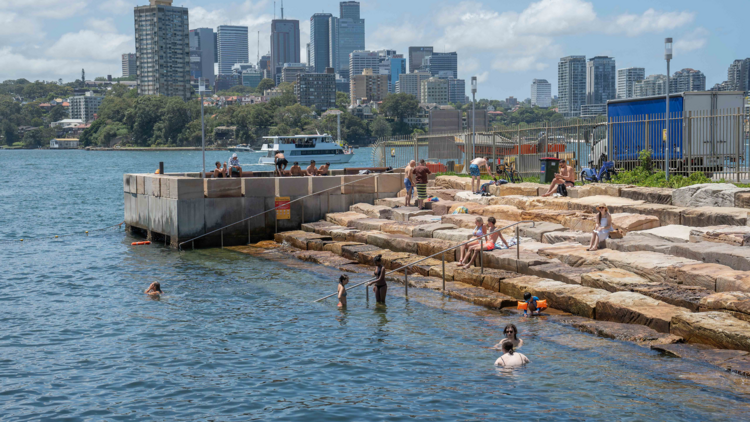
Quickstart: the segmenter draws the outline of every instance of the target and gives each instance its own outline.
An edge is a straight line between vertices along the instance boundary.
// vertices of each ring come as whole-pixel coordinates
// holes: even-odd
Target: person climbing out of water
[[[387,285],[385,277],[386,270],[383,266],[382,261],[382,255],[377,255],[374,260],[375,266],[376,264],[376,269],[374,274],[377,279],[373,282],[374,286],[373,290],[375,294],[376,302],[379,303],[385,304],[386,302]]]
[[[160,282],[153,282],[144,292],[145,294],[150,295],[159,295],[165,293],[161,290],[160,286]]]
[[[345,286],[349,283],[349,279],[347,275],[341,275],[339,279],[338,290],[338,298],[339,300],[338,307],[342,308],[346,308],[347,304],[347,291]]]
[[[276,167],[276,171],[279,177],[283,176],[289,161],[285,157],[283,151],[277,151],[275,154],[274,163]]]
[[[506,341],[502,343],[502,349],[505,353],[495,361],[495,366],[501,366],[505,368],[510,368],[514,367],[523,366],[531,361],[524,355],[515,351],[512,341]]]
[[[530,295],[529,291],[524,294],[524,299],[526,306],[523,313],[524,316],[533,316],[536,311],[536,315],[540,315],[542,311],[547,310],[546,301],[540,301],[538,297]]]
[[[503,332],[505,336],[498,344],[493,347],[496,349],[502,349],[503,343],[508,342],[513,344],[514,349],[518,349],[523,345],[523,341],[517,337],[518,331],[517,327],[513,324],[509,324],[505,327]]]

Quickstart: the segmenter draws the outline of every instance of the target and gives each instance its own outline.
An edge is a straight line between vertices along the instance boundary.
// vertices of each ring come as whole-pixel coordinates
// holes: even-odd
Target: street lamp
[[[471,79],[472,103],[472,133],[473,131],[471,150],[471,159],[473,160],[475,154],[476,138],[475,113],[476,98],[477,86],[477,77],[473,75]]]
[[[205,87],[202,79],[199,79],[199,90],[201,98],[200,100],[201,106],[201,116],[202,138],[202,155],[203,165],[202,178],[205,178],[206,171],[205,160],[205,135],[204,112],[204,97]]]
[[[669,130],[670,96],[670,61],[673,55],[672,44],[673,46],[673,38],[665,38],[665,58],[667,65],[666,90],[666,107],[665,130],[665,175],[667,182],[669,179],[669,155],[670,150],[669,139]]]

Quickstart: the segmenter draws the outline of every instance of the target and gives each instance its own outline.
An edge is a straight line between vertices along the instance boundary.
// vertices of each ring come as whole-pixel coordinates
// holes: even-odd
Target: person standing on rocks
[[[609,238],[610,231],[613,231],[612,222],[612,218],[609,212],[608,207],[604,204],[600,204],[597,208],[597,224],[593,232],[591,242],[588,251],[594,251],[598,250],[600,242],[604,241]]]
[[[415,187],[414,170],[416,166],[416,160],[411,160],[409,164],[405,167],[404,180],[405,190],[406,188],[405,206],[407,207],[411,206],[411,201],[413,193]]]
[[[479,195],[481,188],[481,167],[485,167],[488,173],[488,174],[492,176],[492,171],[488,164],[487,157],[478,157],[471,161],[469,168],[472,181],[472,192]],[[474,187],[476,183],[476,188]]]
[[[377,255],[374,260],[376,267],[375,274],[376,280],[370,284],[374,284],[373,290],[375,294],[376,302],[379,303],[385,304],[386,302],[387,285],[385,277],[386,271],[382,263],[382,255]]]
[[[416,185],[418,197],[418,206],[420,210],[424,209],[424,203],[427,198],[427,193],[428,175],[432,173],[427,166],[424,159],[422,159],[419,164],[414,170],[414,174],[416,181]]]

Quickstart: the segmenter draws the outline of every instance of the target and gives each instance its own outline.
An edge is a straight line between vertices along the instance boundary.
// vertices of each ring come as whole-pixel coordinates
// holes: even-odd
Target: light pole
[[[204,100],[203,96],[204,94],[205,88],[201,79],[199,79],[199,89],[201,97],[200,101],[201,103],[201,116],[202,138],[202,157],[203,165],[202,178],[205,178],[206,169],[205,168],[205,135],[204,112]]]
[[[471,153],[470,159],[472,160],[474,159],[476,143],[476,137],[475,114],[476,96],[477,88],[477,77],[472,75],[471,81],[472,89],[471,87],[472,95],[472,130],[473,134],[472,138]]]
[[[670,61],[672,58],[672,50],[673,38],[665,38],[665,58],[667,65],[666,90],[666,102],[665,135],[665,175],[667,182],[669,179],[669,158],[670,154],[669,135],[670,91]]]

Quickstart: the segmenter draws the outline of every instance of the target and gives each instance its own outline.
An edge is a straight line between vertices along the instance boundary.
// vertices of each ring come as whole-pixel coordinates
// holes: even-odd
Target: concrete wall
[[[202,179],[180,175],[124,174],[123,179],[125,221],[127,226],[144,230],[150,238],[165,236],[174,248],[180,243],[225,227],[223,231],[223,242],[225,246],[253,243],[263,240],[272,239],[275,232],[300,229],[301,224],[325,219],[326,214],[347,211],[351,205],[363,202],[374,204],[375,199],[395,197],[403,187],[403,177],[399,174],[273,178],[269,177],[234,179]],[[275,197],[288,197],[292,200],[290,220],[276,220]],[[219,231],[195,241],[195,247],[215,247],[222,245],[222,235]]]

